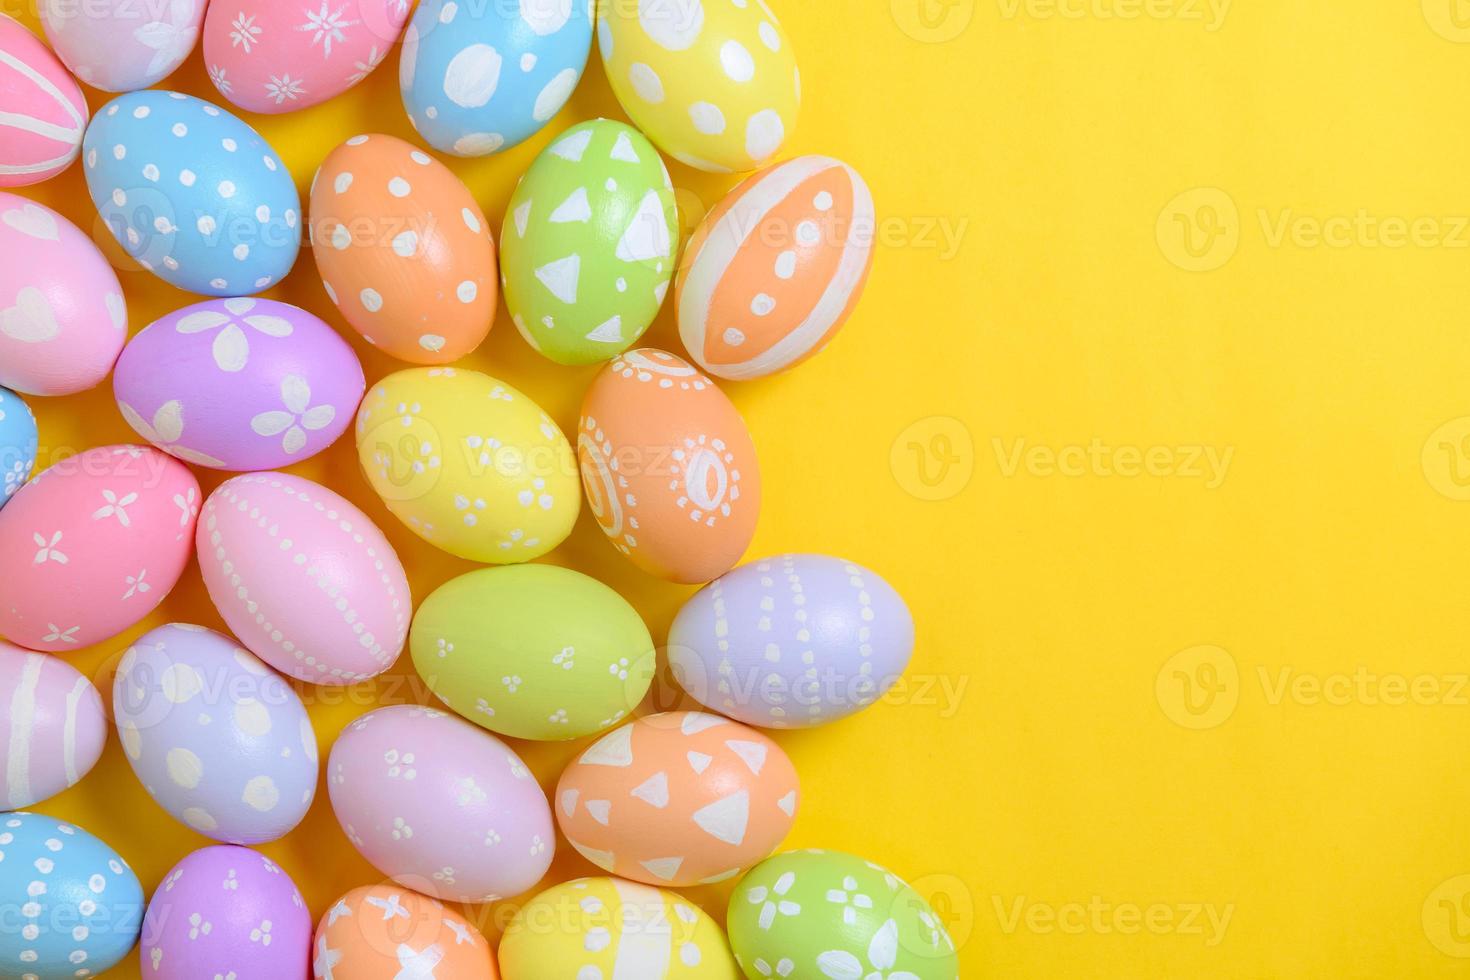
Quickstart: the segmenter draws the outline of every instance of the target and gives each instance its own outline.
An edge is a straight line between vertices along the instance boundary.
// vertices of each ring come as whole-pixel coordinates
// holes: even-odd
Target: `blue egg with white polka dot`
[[[38,433],[36,421],[29,407],[21,397],[8,389],[0,388],[0,509],[26,481],[33,471],[38,445]]]
[[[416,131],[435,149],[464,157],[485,156],[517,145],[544,127],[564,106],[581,78],[590,51],[593,19],[591,0],[496,0],[490,3],[449,0],[422,0],[404,36],[400,64],[400,85],[405,108]]]
[[[109,845],[78,827],[37,813],[15,812],[0,816],[0,910],[6,927],[0,929],[0,976],[44,979],[100,976],[127,955],[138,939],[145,907],[143,891],[134,872]]]
[[[123,94],[100,108],[89,125],[83,140],[84,171],[90,195],[103,220],[127,254],[152,273],[178,288],[209,296],[244,296],[266,289],[284,278],[296,260],[301,238],[300,202],[292,177],[273,148],[255,130],[231,113],[203,100],[173,91],[147,90]]]

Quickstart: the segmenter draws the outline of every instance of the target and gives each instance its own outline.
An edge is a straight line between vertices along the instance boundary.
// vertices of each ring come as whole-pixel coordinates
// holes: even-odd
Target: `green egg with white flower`
[[[604,362],[632,346],[652,323],[669,290],[678,254],[680,235],[674,191],[668,172],[655,147],[638,130],[617,121],[597,119],[574,126],[557,137],[533,162],[509,202],[501,239],[501,276],[506,303],[519,332],[533,348],[558,364],[581,365]]]
[[[638,612],[617,592],[593,578],[571,570],[541,563],[475,570],[451,580],[426,597],[411,626],[410,647],[415,667],[431,691],[455,712],[486,729],[510,737],[544,741],[574,739],[600,732],[622,721],[646,695],[654,675],[655,655],[652,639]]]

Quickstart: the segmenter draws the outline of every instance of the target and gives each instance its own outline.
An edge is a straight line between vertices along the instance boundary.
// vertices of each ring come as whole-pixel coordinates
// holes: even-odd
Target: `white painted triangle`
[[[555,297],[568,304],[576,304],[580,270],[580,255],[574,254],[567,257],[550,263],[535,270],[535,275]]]
[[[754,775],[759,775],[767,757],[768,747],[762,743],[743,740],[727,740],[725,745],[741,758]]]
[[[668,805],[669,797],[667,776],[665,772],[660,771],[630,791],[630,795],[643,800],[656,808],[662,809]]]
[[[575,814],[577,801],[579,796],[579,790],[573,789],[565,790],[561,795],[561,804],[563,811],[568,818]]]
[[[796,808],[796,791],[792,790],[777,801],[777,806],[785,813],[789,816],[793,816]]]
[[[733,845],[740,845],[743,841],[749,819],[749,799],[747,790],[743,790],[708,805],[693,813],[692,818],[698,826],[713,837]]]
[[[580,162],[590,142],[593,131],[589,128],[573,134],[559,141],[550,148],[550,152],[554,155],[573,162]]]
[[[663,881],[671,881],[677,873],[684,859],[680,857],[672,857],[670,858],[662,858],[639,862],[651,874]]]
[[[741,873],[742,868],[735,868],[700,880],[699,884],[715,884],[730,879]]]
[[[610,851],[600,850],[588,847],[568,838],[568,842],[585,858],[602,869],[611,871],[615,865],[615,855]]]
[[[626,132],[620,133],[610,154],[610,158],[621,161],[635,163],[641,162]]]
[[[691,751],[687,753],[687,758],[692,769],[698,774],[702,774],[711,762],[712,758],[710,755],[699,752]]]
[[[657,285],[654,290],[655,298],[658,304],[662,304],[668,291],[669,281],[665,280]]]
[[[589,814],[595,820],[604,826],[608,826],[610,811],[610,801],[604,800],[588,800],[584,805]]]
[[[657,191],[648,190],[640,202],[637,211],[621,237],[615,252],[617,258],[625,262],[636,262],[669,257],[671,241],[660,196]]]
[[[586,223],[591,219],[591,210],[586,189],[580,186],[554,210],[548,220],[552,223],[573,223],[577,222]]]
[[[517,231],[518,237],[524,238],[528,224],[533,201],[529,199],[515,209],[513,213],[513,218]]]
[[[616,343],[621,343],[623,339],[621,328],[621,317],[617,315],[601,324],[586,335],[586,339],[597,342]]]
[[[680,727],[683,734],[690,735],[724,724],[726,719],[715,715],[697,711],[687,713],[681,721]]]
[[[579,761],[582,765],[595,765],[617,767],[628,767],[633,763],[632,738],[632,726],[624,726],[608,734],[588,748]]]

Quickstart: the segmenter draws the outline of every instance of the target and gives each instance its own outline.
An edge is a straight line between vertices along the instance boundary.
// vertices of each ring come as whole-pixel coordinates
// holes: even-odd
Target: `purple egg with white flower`
[[[170,870],[154,893],[143,920],[139,952],[143,975],[151,980],[201,980],[212,977],[272,977],[288,980],[306,978],[313,923],[304,899],[292,878],[266,856],[246,847],[225,845],[202,848],[188,855]]]
[[[903,674],[914,648],[915,625],[903,598],[879,575],[849,561],[824,555],[793,554],[748,563],[711,582],[683,605],[669,631],[669,656],[677,680],[695,700],[717,712],[750,725],[781,729],[812,727],[845,717],[877,701]]]
[[[259,471],[285,467],[316,455],[337,440],[351,423],[366,386],[362,367],[350,346],[327,324],[302,308],[266,299],[243,297],[202,302],[176,311],[148,325],[127,344],[115,368],[114,391],[120,411],[136,432],[159,449],[191,464],[228,471]]]

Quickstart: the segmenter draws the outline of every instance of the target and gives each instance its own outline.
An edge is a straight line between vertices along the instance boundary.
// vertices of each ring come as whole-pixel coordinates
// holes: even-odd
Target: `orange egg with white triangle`
[[[796,769],[781,747],[760,732],[717,715],[689,710],[642,717],[602,737],[566,768],[557,787],[555,811],[562,832],[577,851],[604,871],[647,884],[680,887],[725,880],[768,856],[779,846],[794,822],[799,793]]]

